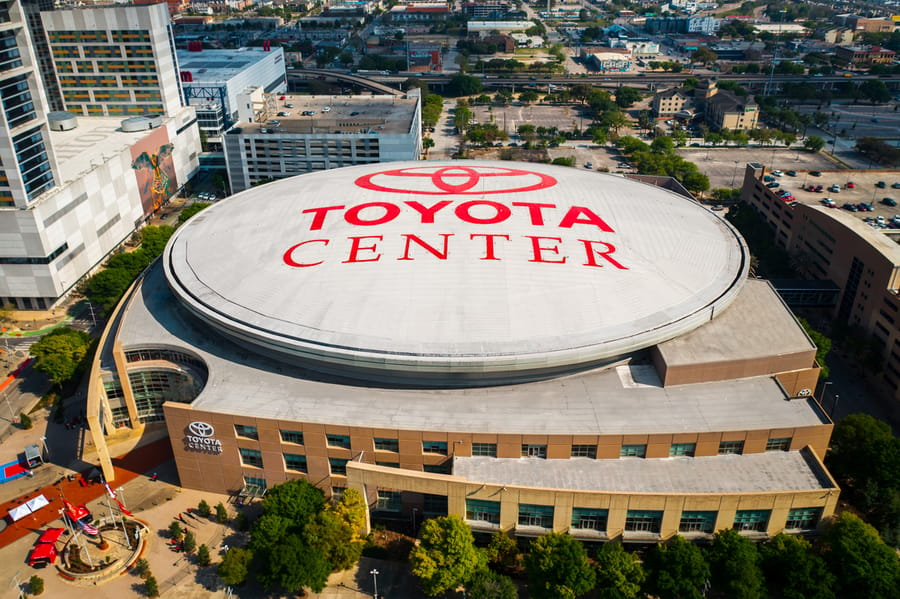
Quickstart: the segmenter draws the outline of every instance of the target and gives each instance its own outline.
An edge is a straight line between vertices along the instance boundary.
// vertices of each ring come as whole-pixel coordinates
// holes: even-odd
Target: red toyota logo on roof
[[[519,169],[489,166],[451,166],[447,167],[423,166],[383,171],[362,176],[355,181],[356,186],[371,190],[394,193],[407,193],[423,195],[477,195],[507,193],[518,193],[549,188],[557,184],[556,179],[548,175]]]

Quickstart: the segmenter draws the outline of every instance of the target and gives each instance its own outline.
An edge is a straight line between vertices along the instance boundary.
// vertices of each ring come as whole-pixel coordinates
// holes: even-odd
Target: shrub
[[[184,531],[181,526],[177,521],[173,521],[169,526],[168,530],[170,535],[175,541],[180,541],[184,534]]]
[[[184,536],[183,543],[183,547],[186,554],[192,554],[197,547],[196,539],[194,535],[191,531],[185,531]]]
[[[209,548],[205,544],[201,544],[198,549],[197,554],[197,561],[200,566],[204,567],[209,565],[211,561]]]
[[[198,505],[197,511],[200,516],[208,518],[212,511],[209,505],[205,500],[201,500]]]
[[[151,574],[150,573],[149,562],[144,558],[139,558],[134,564],[134,570],[137,575],[141,578],[146,580]]]
[[[144,591],[148,598],[154,598],[159,596],[158,582],[152,574],[146,578],[144,585]]]
[[[216,513],[216,518],[217,522],[222,523],[227,522],[229,518],[227,510],[224,504],[220,502],[216,505],[215,509]]]
[[[39,595],[43,593],[44,589],[44,581],[41,577],[37,575],[33,575],[29,580],[29,586],[31,594],[35,595]]]
[[[26,413],[22,412],[19,417],[22,428],[26,430],[33,428],[33,424],[32,420]]]

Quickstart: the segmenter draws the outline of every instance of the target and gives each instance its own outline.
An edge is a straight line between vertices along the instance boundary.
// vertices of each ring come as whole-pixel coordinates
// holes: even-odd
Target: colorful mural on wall
[[[172,154],[173,144],[169,143],[168,132],[165,127],[160,127],[131,148],[132,164],[138,183],[144,215],[148,216],[160,207],[167,200],[174,195],[178,187]]]

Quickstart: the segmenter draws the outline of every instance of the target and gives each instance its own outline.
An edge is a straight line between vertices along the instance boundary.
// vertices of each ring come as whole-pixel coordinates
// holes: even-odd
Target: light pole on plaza
[[[374,599],[377,599],[378,596],[377,591],[377,576],[380,572],[376,569],[374,569],[370,571],[370,573],[373,577],[373,587],[374,591],[373,596]]]

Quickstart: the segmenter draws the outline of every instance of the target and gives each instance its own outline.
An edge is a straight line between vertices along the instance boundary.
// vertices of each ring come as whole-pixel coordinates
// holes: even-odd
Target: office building
[[[0,256],[0,303],[22,309],[49,309],[119,246],[196,171],[200,140],[192,110],[181,106],[173,61],[168,61],[169,74],[156,69],[156,82],[174,82],[174,87],[156,85],[160,99],[141,103],[139,90],[128,88],[129,106],[142,106],[139,116],[123,121],[122,116],[79,117],[71,112],[50,112],[33,49],[43,47],[33,42],[20,3],[7,3],[7,22],[0,34],[6,41],[0,76],[0,96],[3,100],[4,117],[0,125],[0,226],[4,233]],[[120,40],[131,34],[151,40],[150,48],[156,48],[155,41],[168,39],[168,23],[146,16],[158,13],[157,6],[86,9],[84,15],[72,16],[73,11],[54,11],[43,23],[53,39],[72,39],[73,44],[53,46],[52,52],[71,55],[54,63],[65,71],[67,64],[75,74],[105,72],[103,64],[118,65],[129,62],[119,58],[75,60],[75,55],[85,59],[92,51],[86,39],[95,39],[97,51],[138,47],[129,42],[110,43],[117,34]],[[67,95],[64,105],[80,114],[131,114],[131,108],[115,109],[114,102],[92,97],[90,107]],[[115,88],[85,88],[87,95],[113,90],[125,94],[124,82],[115,78]],[[160,54],[160,70],[168,63]],[[145,118],[143,110],[152,110],[153,116]],[[102,29],[100,23],[110,24],[113,29]],[[124,29],[135,25],[152,29]]]
[[[421,131],[421,97],[418,89],[401,96],[282,96],[270,105],[266,102],[247,100],[243,105],[250,111],[222,137],[230,186],[234,194],[261,182],[289,177],[298,174],[359,164],[366,164],[419,159],[422,150]]]

